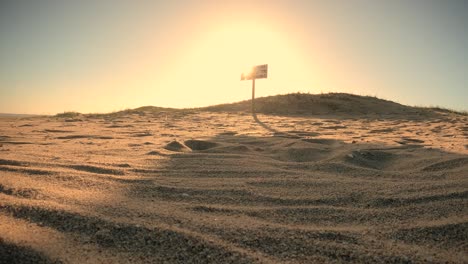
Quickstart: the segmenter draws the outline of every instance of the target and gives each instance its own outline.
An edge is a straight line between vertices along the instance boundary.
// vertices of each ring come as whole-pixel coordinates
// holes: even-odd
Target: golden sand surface
[[[321,263],[339,262],[366,263],[468,263],[468,117],[449,113],[430,118],[406,118],[399,116],[342,118],[329,116],[289,117],[261,115],[254,119],[248,114],[193,111],[141,113],[122,115],[80,116],[71,118],[39,117],[0,119],[0,263]]]

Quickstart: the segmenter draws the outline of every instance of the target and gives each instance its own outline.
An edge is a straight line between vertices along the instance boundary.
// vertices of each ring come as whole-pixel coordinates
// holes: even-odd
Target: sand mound
[[[365,96],[343,93],[313,94],[292,93],[292,94],[279,95],[256,98],[256,112],[270,115],[321,116],[328,115],[349,118],[360,116],[373,117],[373,115],[380,115],[376,119],[382,118],[395,119],[402,117],[406,119],[440,119],[447,115],[467,116],[466,112],[457,112],[449,109],[445,109],[437,107],[416,107],[408,106],[387,100],[377,98],[373,96]],[[135,120],[135,123],[150,122],[159,119],[167,119],[168,116],[174,117],[178,117],[197,114],[204,111],[215,112],[233,112],[235,113],[251,111],[251,100],[246,100],[239,102],[205,107],[193,109],[182,109],[164,108],[152,106],[148,106],[125,110],[108,114],[88,114],[84,115],[79,113],[69,112],[56,115],[57,119],[67,122],[82,122],[89,118],[93,119],[102,118],[109,122],[122,122],[122,118],[125,118],[129,116],[138,118],[149,117],[149,120]],[[394,128],[386,128],[382,129],[374,129],[373,133],[392,132]],[[113,124],[107,128],[133,127],[130,123],[123,126]],[[346,127],[339,125],[329,127],[336,129],[343,129]],[[172,124],[166,123],[166,128],[175,127]],[[22,124],[22,126],[27,126],[32,124]]]
[[[191,150],[186,146],[179,142],[174,140],[175,141],[172,141],[165,146],[164,149],[176,152],[187,152]]]
[[[451,111],[435,108],[421,108],[406,106],[390,101],[368,96],[361,96],[343,93],[315,94],[305,94],[297,93],[295,94],[280,95],[258,98],[256,100],[256,109],[257,113],[281,115],[326,115],[359,116],[372,114],[385,115],[404,115],[407,119],[409,116],[416,117],[439,117],[444,113]],[[251,105],[251,101],[247,100],[241,102],[229,104],[224,104],[202,108],[200,110],[234,112],[246,112],[250,111]],[[342,128],[340,125],[335,128]]]

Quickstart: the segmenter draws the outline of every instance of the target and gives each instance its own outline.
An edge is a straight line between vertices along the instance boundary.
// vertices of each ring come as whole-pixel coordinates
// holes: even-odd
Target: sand
[[[314,116],[292,117],[261,115],[255,120],[249,114],[197,111],[175,112],[142,112],[124,115],[80,116],[70,118],[42,117],[0,119],[0,263],[318,263],[341,262],[368,263],[468,263],[468,116],[445,113],[433,117],[409,118],[401,115],[354,117]]]

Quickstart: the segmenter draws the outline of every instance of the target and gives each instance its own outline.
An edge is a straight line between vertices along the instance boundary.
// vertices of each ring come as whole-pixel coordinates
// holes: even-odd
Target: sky
[[[438,106],[468,111],[468,1],[460,0],[315,0],[260,0],[256,1],[174,0],[83,0],[79,1],[57,0],[0,0],[0,113],[52,114],[68,111],[87,113],[108,112],[149,105],[180,108],[205,106],[251,99],[251,81],[240,81],[240,74],[254,65],[268,64],[268,78],[256,80],[256,96],[264,96],[296,92],[313,93],[341,92],[375,96],[404,104],[420,106]]]

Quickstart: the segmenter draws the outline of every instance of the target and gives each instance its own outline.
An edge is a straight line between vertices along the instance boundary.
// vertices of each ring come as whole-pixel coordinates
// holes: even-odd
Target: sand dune
[[[57,117],[0,118],[0,263],[315,263],[341,262],[370,263],[466,263],[468,256],[468,116],[455,113],[412,109],[387,101],[392,110],[388,114],[338,115],[334,112],[328,115],[284,116],[259,114],[256,120],[247,113],[210,108],[186,111],[147,108],[108,115],[84,115]]]

